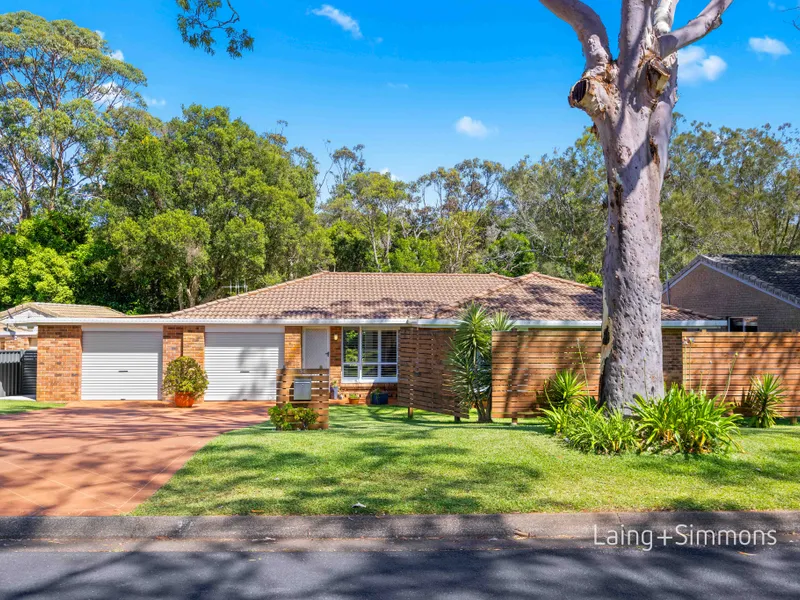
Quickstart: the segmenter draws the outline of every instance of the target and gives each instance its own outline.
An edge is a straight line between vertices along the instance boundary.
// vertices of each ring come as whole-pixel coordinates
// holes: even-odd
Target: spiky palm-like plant
[[[491,316],[482,306],[473,303],[466,307],[458,317],[458,327],[451,343],[451,347],[448,357],[448,363],[452,376],[451,386],[464,410],[476,409],[478,413],[478,422],[491,422],[492,331],[510,331],[513,327],[513,322],[503,313],[497,313]]]

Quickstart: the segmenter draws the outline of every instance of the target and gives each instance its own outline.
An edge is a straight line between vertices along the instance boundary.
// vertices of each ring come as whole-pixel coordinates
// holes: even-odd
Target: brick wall
[[[82,332],[81,326],[51,325],[40,325],[38,331],[37,400],[44,402],[55,402],[76,401],[81,399]]]
[[[666,293],[663,297],[664,302],[680,307],[723,318],[734,317],[758,317],[758,330],[766,332],[800,331],[800,310],[781,300],[704,265],[699,265],[679,281],[670,287],[668,301]]]
[[[29,336],[19,336],[14,338],[8,337],[0,337],[0,350],[27,350],[30,346],[30,341],[36,338]]]
[[[329,344],[330,352],[330,378],[331,382],[335,381],[341,383],[342,379],[342,327],[331,327]]]
[[[668,388],[673,384],[683,384],[683,343],[681,330],[672,330],[662,329],[663,361],[663,371],[665,380],[665,384]]]
[[[194,358],[202,367],[204,363],[205,337],[205,326],[165,326],[163,330],[162,353],[162,378],[170,362],[181,356],[188,356]],[[171,403],[175,400],[172,395],[163,394],[162,400]],[[202,396],[196,399],[197,404],[203,401]]]
[[[297,369],[302,368],[302,327],[296,326],[285,327],[284,342],[284,364],[285,368],[292,368]]]

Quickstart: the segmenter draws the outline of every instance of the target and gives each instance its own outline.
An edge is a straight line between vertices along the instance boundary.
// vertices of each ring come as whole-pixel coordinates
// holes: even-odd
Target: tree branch
[[[654,28],[657,34],[661,35],[669,33],[672,29],[674,18],[676,8],[679,0],[660,0],[658,6],[655,11],[653,20],[654,22]]]
[[[704,10],[694,19],[684,26],[674,31],[659,36],[662,58],[666,58],[680,49],[689,45],[701,39],[722,24],[721,15],[729,8],[734,0],[711,0]]]
[[[599,67],[603,68],[611,61],[611,54],[607,30],[596,12],[583,2],[579,0],[540,0],[542,4],[558,17],[569,24],[576,33],[583,47],[583,52],[587,62],[586,67],[587,72]]]

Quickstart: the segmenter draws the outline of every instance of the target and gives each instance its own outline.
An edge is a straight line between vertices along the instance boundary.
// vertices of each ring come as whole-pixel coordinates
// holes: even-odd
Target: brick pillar
[[[205,333],[205,328],[201,326],[164,326],[163,330],[162,353],[162,378],[169,364],[178,357],[187,356],[194,358],[200,365],[204,367]],[[173,396],[162,393],[162,401],[173,403]],[[202,397],[198,397],[197,402],[202,402]]]
[[[284,343],[284,362],[285,368],[302,368],[302,327],[296,326],[285,326]]]
[[[330,348],[330,365],[329,376],[331,382],[338,381],[341,387],[342,373],[342,327],[331,327],[329,344]]]
[[[18,336],[12,339],[10,336],[0,338],[0,350],[28,350],[30,347],[31,336]]]
[[[167,366],[175,359],[182,355],[183,333],[183,327],[179,326],[163,326],[162,349],[162,385],[163,383],[163,377],[166,372]],[[168,395],[162,391],[162,402],[172,403],[174,399],[172,395]]]
[[[204,367],[205,333],[205,327],[201,326],[187,326],[183,328],[182,345],[182,356],[187,356],[195,359],[200,365]],[[201,403],[205,399],[201,396],[196,398],[196,403]]]
[[[80,326],[55,325],[40,325],[38,329],[37,390],[37,401],[52,402],[80,401],[81,397],[82,341],[82,330]]]

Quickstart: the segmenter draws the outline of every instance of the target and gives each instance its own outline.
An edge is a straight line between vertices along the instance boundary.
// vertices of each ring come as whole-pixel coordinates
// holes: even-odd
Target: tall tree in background
[[[96,33],[65,20],[50,22],[26,11],[0,15],[0,200],[4,200],[10,213],[3,219],[6,230],[13,229],[20,220],[28,219],[39,209],[51,210],[60,206],[74,206],[103,172],[115,130],[114,120],[122,106],[141,102],[133,89],[146,82],[143,73],[131,65],[111,56],[107,43]]]
[[[542,4],[572,27],[581,42],[586,63],[583,75],[569,93],[570,104],[585,111],[591,117],[604,152],[609,192],[606,246],[603,270],[604,302],[602,333],[600,401],[612,409],[625,409],[636,394],[646,397],[664,393],[661,321],[659,262],[662,237],[659,201],[668,161],[669,144],[673,125],[673,111],[677,98],[677,51],[699,40],[721,24],[721,16],[734,0],[712,0],[700,14],[686,25],[673,30],[677,0],[622,0],[618,58],[613,57],[606,28],[597,13],[581,0],[541,0]]]

